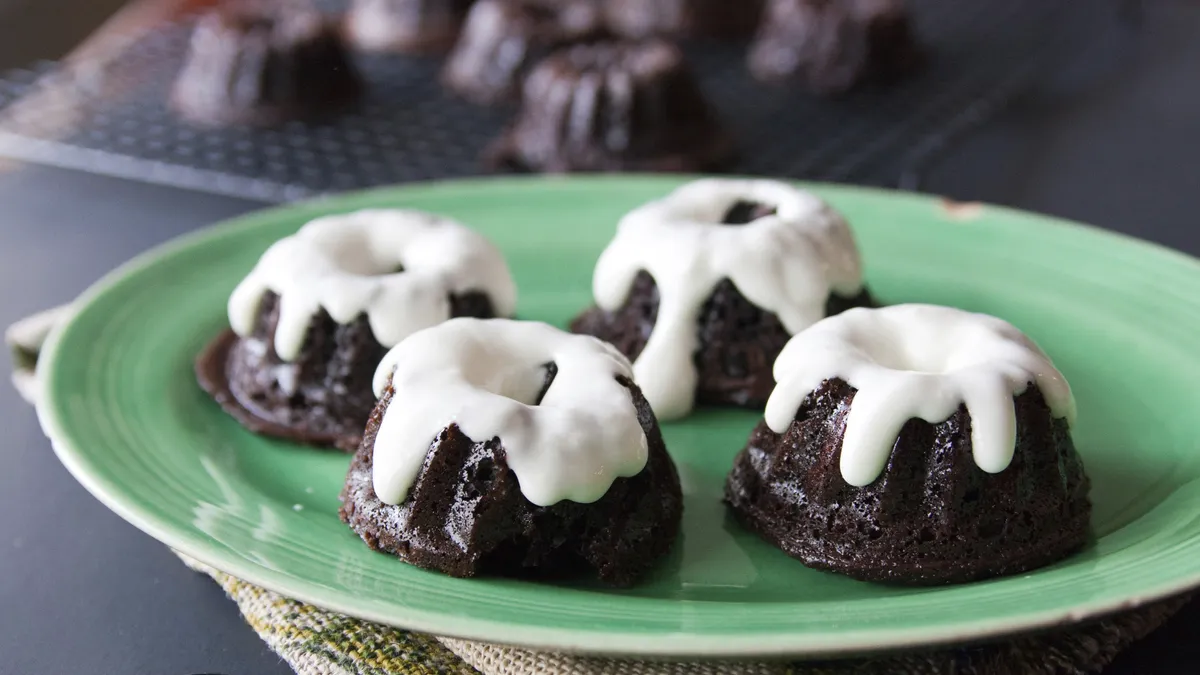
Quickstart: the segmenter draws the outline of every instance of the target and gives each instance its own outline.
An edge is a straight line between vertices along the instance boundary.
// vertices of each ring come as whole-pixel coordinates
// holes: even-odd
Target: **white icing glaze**
[[[484,320],[460,318],[417,332],[392,349],[382,360],[373,380],[377,396],[382,396],[390,380],[395,394],[383,416],[373,448],[373,485],[376,493],[385,504],[403,503],[436,436],[452,422],[476,443],[498,438],[526,499],[544,507],[565,500],[588,504],[601,498],[616,478],[637,475],[646,465],[649,447],[629,391],[614,378],[633,376],[629,361],[612,346],[592,337],[569,334],[543,323],[498,319]],[[557,365],[557,374],[540,403],[535,405],[549,362]]]
[[[692,357],[697,347],[697,323],[702,305],[722,279],[728,278],[750,302],[777,315],[788,332],[796,334],[822,318],[830,292],[854,295],[862,289],[861,261],[851,231],[843,217],[812,194],[782,182],[766,180],[703,179],[682,186],[664,198],[634,210],[621,220],[616,236],[597,261],[592,288],[599,307],[612,312],[625,304],[637,273],[644,270],[655,279],[660,297],[657,320],[645,347],[634,364],[636,379],[660,420],[685,416],[693,407],[697,377]],[[726,212],[739,200],[774,205],[776,213],[737,227],[719,224]]]
[[[364,210],[324,217],[309,222],[294,235],[274,243],[231,295],[227,308],[232,329],[241,336],[250,335],[263,295],[271,290],[280,296],[280,314],[274,341],[275,350],[283,360],[293,359],[299,352],[312,317],[323,307],[337,323],[347,324],[364,312],[377,341],[390,348],[415,331],[447,320],[451,313],[449,294],[480,290],[488,296],[497,315],[508,316],[515,310],[516,288],[501,253],[485,238],[455,221],[413,210]],[[405,271],[394,273],[402,265]]]
[[[828,379],[840,378],[857,389],[847,414],[840,463],[841,475],[850,485],[861,486],[871,484],[883,472],[901,427],[912,417],[936,423],[946,420],[964,403],[970,415],[973,454],[976,464],[987,473],[1001,473],[1012,461],[1017,433],[1013,398],[1033,383],[1040,389],[1053,415],[1073,423],[1076,410],[1070,386],[1041,349],[1018,329],[999,318],[941,306],[909,304],[876,309],[856,308],[821,321],[791,339],[773,366],[777,385],[768,402],[764,419],[775,433],[786,432],[805,397]]]

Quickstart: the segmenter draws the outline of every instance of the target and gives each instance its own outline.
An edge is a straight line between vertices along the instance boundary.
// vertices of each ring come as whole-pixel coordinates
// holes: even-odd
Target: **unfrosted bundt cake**
[[[320,218],[271,246],[230,297],[228,311],[232,330],[223,331],[202,353],[195,364],[200,384],[237,420],[256,433],[354,452],[375,402],[371,384],[376,367],[386,351],[411,333],[457,316],[510,316],[515,308],[516,289],[501,253],[483,237],[454,221],[420,212],[400,210],[369,210]]]
[[[522,108],[515,123],[489,152],[491,163],[522,170],[553,172],[586,171],[697,171],[721,168],[732,156],[732,143],[686,65],[681,51],[666,41],[655,40],[637,43],[604,42],[579,44],[557,51],[534,67],[524,84]]]
[[[447,87],[473,102],[486,104],[517,97],[523,79],[531,65],[547,55],[554,48],[577,42],[597,39],[604,34],[603,22],[599,6],[594,0],[478,0],[469,13],[461,35],[442,72],[442,80]]]
[[[346,16],[345,26],[347,36],[354,45],[363,50],[423,54],[446,52],[452,47],[459,34],[461,26],[473,0],[353,0]]]
[[[810,193],[779,181],[704,179],[680,187],[666,197],[634,210],[621,220],[616,236],[600,257],[594,272],[593,289],[596,304],[574,320],[570,329],[607,340],[634,361],[635,378],[661,420],[686,416],[695,403],[757,407],[764,404],[774,385],[770,367],[790,337],[828,315],[873,302],[863,284],[859,254],[849,226],[841,215]]]
[[[361,91],[361,79],[335,27],[306,2],[277,0],[273,2],[226,3],[201,17],[194,30],[183,67],[176,80],[171,95],[171,107],[184,118],[200,125],[271,125],[294,119],[313,118],[341,108],[357,99]]]
[[[817,93],[838,94],[866,81],[886,81],[909,72],[921,62],[921,53],[915,41],[905,0],[768,0],[761,26],[749,52],[748,63],[753,75],[763,81],[801,80]]]
[[[604,4],[607,20],[614,31],[623,36],[637,39],[654,36],[685,38],[741,39],[750,37],[757,27],[762,10],[763,0],[605,0]]]
[[[341,517],[373,549],[393,554],[409,563],[459,577],[490,575],[549,578],[592,575],[611,585],[626,586],[638,580],[669,551],[681,526],[682,496],[676,469],[666,451],[655,417],[634,382],[629,362],[611,346],[589,337],[572,335],[538,322],[456,319],[414,334],[386,355],[374,379],[379,400],[349,471],[342,497]]]
[[[1026,571],[1061,559],[1085,545],[1089,530],[1088,478],[1069,434],[1076,407],[1067,382],[1037,345],[1010,324],[994,317],[928,305],[901,305],[878,309],[853,309],[819,323],[791,339],[773,368],[778,384],[766,407],[765,421],[756,427],[727,480],[726,500],[743,524],[806,565],[868,580],[908,584],[963,582]]]

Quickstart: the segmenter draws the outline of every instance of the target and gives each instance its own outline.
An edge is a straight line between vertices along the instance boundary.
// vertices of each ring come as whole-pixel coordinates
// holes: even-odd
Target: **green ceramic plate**
[[[78,315],[57,334],[44,361],[47,397],[40,415],[64,464],[106,505],[162,542],[224,571],[287,595],[351,615],[428,632],[528,646],[607,653],[672,655],[818,655],[963,640],[1062,623],[1135,605],[1200,584],[1200,357],[1200,263],[1181,254],[1077,225],[994,207],[947,209],[938,199],[825,185],[812,188],[848,215],[860,238],[870,283],[886,302],[928,301],[989,312],[1014,322],[1042,344],[1073,383],[1081,412],[1076,437],[1093,483],[1095,544],[1069,560],[1031,574],[956,587],[909,589],[868,584],[810,570],[742,531],[727,517],[719,498],[723,478],[757,417],[749,412],[705,411],[664,431],[683,478],[686,496],[684,535],[651,579],[633,590],[614,591],[591,585],[548,585],[497,579],[461,580],[423,571],[367,549],[336,517],[337,497],[349,458],[256,438],[229,419],[194,384],[191,358],[225,323],[225,298],[266,247],[316,215],[364,207],[407,206],[448,214],[476,227],[503,247],[521,288],[520,315],[561,325],[588,303],[591,268],[621,214],[680,183],[678,178],[616,177],[610,178],[497,180],[423,185],[364,193],[253,214],[162,246],[116,271],[88,292]]]

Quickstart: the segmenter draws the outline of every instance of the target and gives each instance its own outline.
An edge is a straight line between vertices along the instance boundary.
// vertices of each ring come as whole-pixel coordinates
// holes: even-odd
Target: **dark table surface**
[[[0,674],[87,673],[160,675],[202,673],[271,675],[291,672],[240,619],[235,605],[207,578],[187,570],[167,549],[105,509],[67,475],[38,429],[34,413],[8,388],[0,385],[0,427],[6,431],[0,475]],[[958,198],[984,200],[1077,219],[1200,254],[1200,168],[1200,3],[1177,2],[1151,7],[1136,49],[1115,60],[1099,55],[1030,95],[958,147],[930,174],[925,190]],[[71,299],[97,277],[147,247],[223,218],[257,208],[260,204],[54,169],[0,164],[0,327],[36,311]],[[1106,673],[1195,673],[1200,659],[1200,600],[1123,655]]]

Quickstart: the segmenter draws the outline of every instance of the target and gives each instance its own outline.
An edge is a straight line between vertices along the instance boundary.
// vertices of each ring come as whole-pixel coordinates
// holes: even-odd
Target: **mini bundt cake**
[[[458,316],[509,316],[515,309],[516,288],[502,256],[488,240],[456,222],[421,212],[401,210],[368,210],[319,218],[271,246],[230,297],[228,308],[230,327],[213,340],[196,361],[198,382],[236,419],[253,432],[354,452],[375,402],[371,384],[376,367],[388,349],[413,332]]]
[[[346,17],[346,33],[353,44],[362,50],[421,54],[441,53],[450,49],[459,35],[461,25],[474,0],[353,0]]]
[[[606,19],[615,32],[625,37],[637,39],[654,36],[690,38],[741,39],[752,36],[761,16],[763,0],[605,0]]]
[[[921,52],[914,39],[905,0],[768,0],[761,26],[749,52],[748,63],[753,76],[763,81],[802,80],[817,93],[838,94],[866,81],[888,81],[913,70],[921,62]]]
[[[593,291],[597,305],[576,317],[570,329],[607,340],[634,361],[635,378],[661,420],[686,416],[695,403],[762,407],[773,388],[771,365],[791,336],[830,314],[872,302],[863,284],[859,254],[850,228],[840,214],[811,194],[779,181],[705,179],[681,186],[665,198],[640,207],[621,219],[616,236],[600,257],[594,272]]]
[[[338,110],[357,99],[361,91],[361,79],[334,26],[314,9],[302,1],[278,2],[226,3],[200,18],[194,30],[184,65],[174,84],[170,102],[175,111],[187,120],[203,125],[271,125],[294,119],[312,118]]]
[[[547,55],[552,49],[572,43],[599,38],[605,33],[599,5],[593,0],[478,0],[469,13],[461,35],[442,72],[442,80],[447,87],[473,102],[486,104],[517,97],[524,76],[531,65]]]
[[[1037,345],[1010,324],[994,317],[928,305],[901,305],[878,309],[853,309],[820,322],[791,340],[773,367],[778,384],[767,405],[765,417],[736,459],[726,487],[726,500],[743,524],[806,565],[868,580],[920,585],[962,582],[1023,572],[1061,559],[1085,545],[1089,531],[1088,479],[1069,433],[1076,407],[1067,382]]]
[[[629,362],[611,346],[589,337],[572,335],[541,323],[504,320],[455,319],[415,334],[388,353],[374,377],[379,400],[349,470],[340,511],[342,519],[374,550],[390,553],[411,564],[460,577],[487,575],[552,578],[591,574],[616,587],[633,584],[670,550],[681,525],[682,497],[677,471],[665,448],[655,417],[634,382]]]
[[[687,67],[681,52],[668,42],[655,40],[638,43],[603,42],[580,44],[560,50],[536,65],[524,83],[522,108],[515,124],[491,150],[491,163],[523,170],[551,172],[588,171],[700,171],[721,168],[732,156],[732,143]]]

